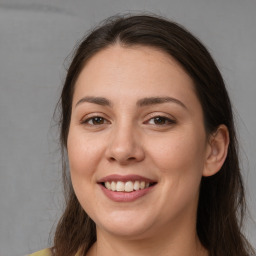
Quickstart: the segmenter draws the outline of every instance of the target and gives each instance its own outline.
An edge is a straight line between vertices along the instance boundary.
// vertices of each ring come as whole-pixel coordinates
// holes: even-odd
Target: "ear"
[[[217,173],[221,168],[226,158],[228,150],[229,140],[229,135],[228,128],[224,125],[220,125],[217,130],[217,131],[212,134],[209,139],[206,152],[206,156],[204,168],[203,172],[203,176],[211,176]]]

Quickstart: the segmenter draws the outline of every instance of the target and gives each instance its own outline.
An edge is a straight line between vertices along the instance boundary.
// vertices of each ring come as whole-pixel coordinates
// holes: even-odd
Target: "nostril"
[[[115,161],[115,158],[114,157],[110,157],[109,159],[111,162]]]
[[[126,160],[130,160],[131,161],[137,159],[134,157],[130,157]]]
[[[113,162],[116,161],[125,162],[129,162],[136,161],[136,157],[131,157],[120,159],[122,158],[118,159],[114,158],[116,157],[111,157],[110,156],[109,161]]]

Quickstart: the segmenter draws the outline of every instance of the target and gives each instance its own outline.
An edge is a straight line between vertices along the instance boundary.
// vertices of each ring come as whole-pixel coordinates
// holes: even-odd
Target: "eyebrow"
[[[171,102],[171,103],[175,103],[186,109],[187,109],[186,105],[179,100],[175,98],[169,97],[149,97],[147,98],[143,98],[137,101],[136,105],[140,107],[146,106],[153,105],[161,104]],[[99,97],[87,96],[88,97],[84,97],[77,102],[75,106],[77,107],[79,105],[85,102],[93,103],[98,105],[105,106],[112,106],[112,103],[107,99],[103,97]]]
[[[151,105],[161,104],[171,102],[171,103],[175,103],[181,106],[186,109],[187,109],[186,105],[179,100],[175,98],[169,97],[148,97],[150,98],[146,98],[140,99],[137,103],[137,105],[141,107]]]
[[[88,96],[90,97],[84,97],[81,99],[76,103],[76,107],[82,103],[87,102],[92,103],[103,106],[110,106],[112,105],[109,100],[103,97],[92,97]]]

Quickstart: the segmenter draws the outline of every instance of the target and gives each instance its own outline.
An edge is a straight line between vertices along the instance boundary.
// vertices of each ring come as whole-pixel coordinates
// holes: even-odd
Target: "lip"
[[[113,201],[118,202],[131,202],[136,200],[148,194],[155,186],[152,186],[141,190],[130,192],[121,192],[113,191],[109,190],[103,186],[104,185],[99,184],[103,192],[107,197]]]
[[[99,179],[97,183],[98,183],[101,189],[106,196],[111,200],[115,202],[131,202],[136,200],[146,195],[151,192],[151,191],[155,186],[157,182],[151,179],[142,176],[136,175],[128,175],[122,176],[124,175],[113,174]],[[146,188],[135,191],[129,192],[124,192],[112,191],[106,188],[102,183],[106,182],[108,181],[116,181],[114,182],[120,181],[124,182],[131,181],[143,181],[151,183],[154,183],[154,185]]]

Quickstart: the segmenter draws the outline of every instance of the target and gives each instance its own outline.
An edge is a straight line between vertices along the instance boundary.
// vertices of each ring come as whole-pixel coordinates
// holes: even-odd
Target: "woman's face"
[[[202,108],[193,88],[193,82],[176,61],[166,54],[154,48],[142,46],[128,48],[115,45],[103,50],[90,59],[81,72],[75,85],[70,126],[67,145],[72,183],[78,199],[84,209],[95,222],[98,232],[105,232],[109,234],[127,237],[143,237],[178,230],[185,232],[190,227],[195,227],[197,205],[201,178],[204,172],[208,147],[206,134],[204,129]]]

